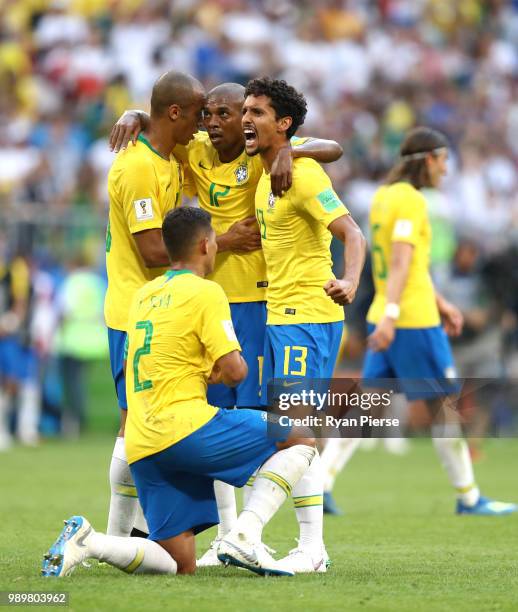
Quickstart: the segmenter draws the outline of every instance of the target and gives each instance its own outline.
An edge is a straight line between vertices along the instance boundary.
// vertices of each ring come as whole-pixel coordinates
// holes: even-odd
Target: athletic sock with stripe
[[[88,537],[87,544],[90,558],[94,558],[118,568],[128,573],[176,574],[177,564],[167,551],[157,543],[148,539],[113,536],[95,532]]]
[[[321,459],[317,451],[309,467],[292,490],[292,494],[297,520],[299,524],[299,548],[309,552],[320,551],[323,544],[323,472]]]
[[[245,534],[248,539],[253,542],[260,542],[263,528],[269,521],[291,493],[293,489],[303,475],[308,469],[317,453],[315,448],[304,445],[296,445],[277,452],[265,462],[257,472],[249,499],[244,509],[238,518],[234,531],[238,531]]]

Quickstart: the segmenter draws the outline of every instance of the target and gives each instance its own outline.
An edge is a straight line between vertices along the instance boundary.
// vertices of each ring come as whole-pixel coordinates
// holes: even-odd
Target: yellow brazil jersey
[[[206,132],[198,132],[195,137],[182,152],[179,146],[174,152],[188,164],[193,184],[193,190],[186,195],[197,195],[201,207],[211,213],[213,226],[218,236],[224,233],[236,222],[254,215],[254,201],[256,187],[263,170],[260,156],[250,157],[244,152],[232,162],[225,163],[221,161]],[[222,286],[230,302],[249,302],[266,300],[265,295],[267,283],[266,270],[263,253],[260,249],[249,253],[236,253],[229,251],[217,253],[214,272],[209,278]]]
[[[189,189],[185,188],[187,195],[197,195],[201,207],[211,213],[213,226],[217,235],[223,234],[235,223],[255,214],[255,192],[263,171],[260,156],[249,157],[244,150],[241,155],[231,162],[221,162],[206,132],[198,132],[187,147],[177,147],[174,151],[178,158],[187,163],[190,171]],[[214,272],[209,278],[222,286],[231,303],[261,301],[266,299],[267,276],[264,255],[260,249],[249,253],[236,253],[228,251],[217,254]],[[292,138],[291,143],[293,147],[303,144],[308,138]]]
[[[258,185],[256,195],[256,213],[260,228],[269,284],[267,294],[268,324],[321,323],[341,321],[345,318],[343,308],[332,301],[325,293],[323,288],[327,281],[333,278],[330,245],[332,236],[328,229],[330,222],[349,213],[334,191],[329,178],[317,162],[307,158],[294,159],[292,187],[280,198],[274,198],[271,189],[270,176],[264,171]]]
[[[229,304],[221,286],[185,270],[171,271],[148,283],[135,294],[128,319],[126,387],[129,408],[125,433],[127,458],[129,463],[158,452],[178,442],[207,423],[217,413],[217,408],[209,405],[206,398],[207,381],[215,361],[232,351],[240,349],[232,324]]]
[[[429,258],[432,234],[427,212],[427,204],[423,195],[409,183],[401,182],[380,187],[374,196],[370,214],[373,272],[375,287],[375,297],[368,313],[367,320],[372,323],[377,323],[383,316],[386,303],[386,286],[393,242],[405,242],[414,246],[408,278],[400,300],[400,316],[397,322],[397,328],[416,328],[433,327],[440,324],[440,318],[436,304],[435,293],[429,270]]]
[[[132,235],[141,231],[161,227],[165,214],[181,202],[183,179],[182,165],[173,157],[166,159],[153,149],[141,134],[135,146],[130,146],[118,154],[111,168],[108,179],[108,186],[110,206],[106,240],[106,260],[108,279],[108,286],[105,302],[105,318],[107,326],[114,329],[125,331],[130,304],[135,291],[148,281],[164,273],[165,268],[146,268]]]

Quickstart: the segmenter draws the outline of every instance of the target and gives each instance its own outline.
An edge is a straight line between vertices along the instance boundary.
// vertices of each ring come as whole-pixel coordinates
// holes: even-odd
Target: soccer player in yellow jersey
[[[184,193],[191,196],[197,195],[200,206],[211,213],[213,226],[217,235],[218,250],[214,271],[209,277],[223,288],[230,302],[233,323],[248,367],[248,377],[233,389],[223,385],[210,385],[208,392],[209,403],[219,407],[256,407],[260,405],[260,375],[263,356],[266,319],[266,294],[267,282],[266,269],[255,213],[255,191],[263,170],[262,162],[259,156],[251,157],[246,154],[241,119],[245,88],[237,83],[225,83],[209,91],[203,113],[204,132],[198,132],[187,147],[176,146],[174,155],[188,166],[190,179]],[[272,187],[278,195],[290,185],[291,159],[306,156],[321,162],[331,162],[341,156],[341,147],[333,141],[306,138],[295,139],[279,150],[272,172]],[[232,527],[237,519],[234,492],[222,483],[215,483],[220,517],[218,536],[207,553],[199,561],[199,566],[218,565],[216,551],[218,542]],[[130,139],[135,140],[141,128],[146,126],[149,120],[148,116],[140,111],[127,111],[115,125],[110,138],[114,150],[127,145]]]
[[[365,241],[358,227],[333,189],[330,179],[318,164],[306,157],[294,160],[292,186],[279,198],[272,193],[270,171],[279,150],[285,146],[305,119],[306,102],[303,96],[283,81],[262,78],[250,81],[246,88],[242,122],[248,155],[260,155],[264,170],[256,191],[255,206],[259,224],[268,277],[267,304],[267,324],[262,385],[262,402],[267,403],[267,384],[272,379],[288,378],[301,379],[328,379],[332,377],[343,328],[344,315],[343,306],[354,299],[364,261]],[[325,553],[322,540],[322,478],[320,462],[316,460],[293,492],[297,516],[301,530],[298,547],[286,557],[297,572],[311,572],[321,567],[320,560]],[[340,280],[333,277],[329,246],[333,235],[345,243],[345,274]]]
[[[217,245],[209,214],[202,209],[182,207],[168,213],[163,224],[163,238],[171,258],[171,270],[143,286],[134,296],[128,321],[127,366],[126,386],[129,404],[126,438],[127,455],[150,530],[149,539],[116,537],[95,532],[83,516],[72,516],[44,558],[41,574],[46,577],[67,576],[86,558],[96,558],[129,573],[195,573],[195,535],[219,521],[214,493],[214,478],[236,486],[243,486],[253,472],[258,470],[250,497],[234,528],[220,543],[218,553],[219,560],[265,575],[294,575],[293,569],[286,562],[273,560],[261,543],[262,530],[311,465],[317,455],[314,439],[306,436],[304,431],[280,427],[262,411],[246,409],[230,411],[211,406],[206,399],[207,384],[211,379],[234,387],[246,376],[247,370],[232,324],[228,300],[219,284],[204,278],[213,268]]]
[[[213,226],[217,235],[218,250],[214,272],[209,278],[222,286],[230,302],[234,326],[249,368],[248,378],[234,389],[219,385],[210,386],[208,400],[220,407],[254,407],[260,405],[260,366],[263,356],[266,309],[265,302],[267,285],[266,268],[255,213],[255,191],[264,169],[260,157],[250,157],[246,152],[241,120],[245,88],[237,83],[225,83],[209,91],[203,113],[203,124],[206,130],[198,132],[186,147],[176,146],[174,155],[188,166],[190,178],[185,187],[185,195],[198,197],[200,206],[211,213]],[[291,158],[307,157],[323,163],[334,161],[341,156],[342,150],[336,142],[310,138],[301,138],[288,142],[279,150],[272,173],[273,189],[278,195],[289,186],[291,179]],[[111,146],[116,150],[127,145],[131,138],[134,142],[142,128],[148,125],[149,117],[141,111],[127,111],[115,125],[110,138]]]
[[[123,440],[127,406],[123,368],[123,349],[126,335],[129,307],[135,291],[148,281],[162,274],[168,263],[168,256],[162,240],[161,231],[162,222],[167,211],[175,207],[181,199],[183,178],[181,165],[171,154],[177,144],[186,145],[195,133],[205,99],[203,87],[196,79],[182,73],[168,72],[161,76],[154,85],[151,98],[151,119],[148,129],[140,136],[136,145],[119,153],[109,173],[108,186],[110,201],[109,220],[106,239],[106,259],[108,278],[108,286],[105,303],[105,318],[108,329],[111,367],[120,408],[121,426],[114,450],[110,468],[111,499],[107,533],[118,535],[130,535],[137,507],[135,490],[125,456]]]
[[[367,317],[370,333],[363,371],[363,379],[371,380],[397,377],[408,400],[424,399],[434,415],[446,396],[457,389],[448,379],[455,378],[455,367],[447,335],[458,336],[464,323],[460,311],[436,292],[429,271],[429,260],[431,233],[426,200],[419,190],[424,187],[438,187],[446,169],[448,145],[442,133],[420,126],[409,133],[401,146],[399,161],[389,174],[386,184],[378,189],[374,197],[370,215],[375,296]],[[466,442],[462,438],[458,427],[459,438],[440,437],[440,426],[433,426],[432,434],[435,447],[458,494],[457,514],[496,515],[518,511],[518,506],[489,500],[481,495],[475,483],[471,460]],[[430,391],[428,384],[430,380],[434,381],[435,392]]]

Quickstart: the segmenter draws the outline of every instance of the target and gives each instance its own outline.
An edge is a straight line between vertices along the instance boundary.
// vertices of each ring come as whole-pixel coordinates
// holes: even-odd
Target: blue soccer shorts
[[[376,387],[376,379],[398,379],[398,388],[404,392],[408,400],[432,399],[449,395],[458,391],[459,387],[455,380],[456,376],[454,360],[449,341],[442,326],[414,329],[396,329],[394,341],[386,351],[378,352],[367,349],[364,359],[362,378],[365,385]],[[376,325],[368,324],[368,334],[374,331]]]
[[[273,380],[296,379],[319,380],[326,387],[326,381],[332,378],[336,362],[344,327],[343,321],[338,322],[279,325],[267,325],[264,352],[264,361],[261,391],[261,405],[268,405],[268,391],[268,385]],[[301,391],[299,386],[296,391]]]
[[[17,379],[16,372],[16,356],[18,351],[15,336],[8,336],[0,337],[0,380],[11,379]]]
[[[0,338],[0,380],[11,380],[19,382],[24,382],[36,380],[38,376],[39,361],[36,352],[34,348],[25,346],[21,343],[16,335],[9,335]]]
[[[277,450],[276,443],[285,441],[291,428],[268,423],[268,415],[262,411],[243,409],[239,410],[219,410],[209,422],[179,442],[162,451],[132,463],[130,467],[150,533],[149,538],[155,541],[168,539],[191,529],[195,534],[217,524],[219,520],[214,491],[214,480],[219,480],[241,488],[254,472]]]
[[[234,303],[230,304],[231,313],[235,332],[242,349],[242,355],[248,365],[248,374],[244,381],[232,389],[223,384],[209,385],[207,393],[208,402],[212,405],[221,408],[240,407],[256,407],[260,405],[260,380],[263,357],[266,322],[266,301],[256,302]]]
[[[127,410],[127,403],[125,381],[124,371],[123,367],[124,363],[124,350],[127,333],[124,331],[108,328],[108,337],[110,361],[112,375],[118,400],[118,404],[121,409]]]

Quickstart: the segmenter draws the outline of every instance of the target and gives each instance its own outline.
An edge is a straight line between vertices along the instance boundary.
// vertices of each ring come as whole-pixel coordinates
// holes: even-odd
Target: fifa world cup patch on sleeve
[[[404,219],[399,219],[395,224],[393,232],[393,238],[408,238],[412,235],[413,229],[413,221]]]
[[[140,199],[133,202],[135,208],[135,212],[137,221],[149,220],[154,218],[154,213],[151,198],[147,198],[143,199]]]
[[[235,332],[232,321],[230,320],[223,320],[222,323],[224,330],[229,341],[233,342],[237,342],[238,341]]]
[[[340,206],[342,206],[342,203],[333,189],[330,188],[323,191],[317,195],[317,198],[323,207],[327,212],[331,212]]]

